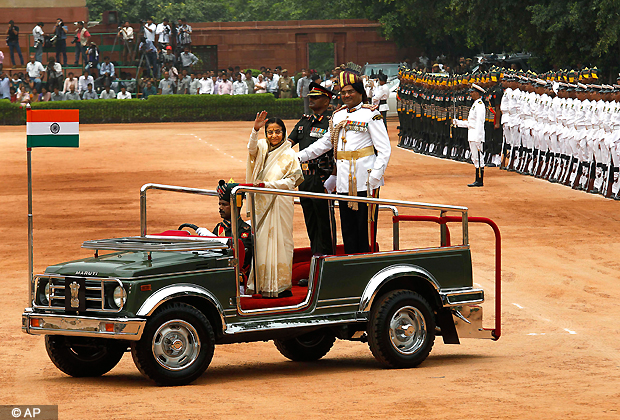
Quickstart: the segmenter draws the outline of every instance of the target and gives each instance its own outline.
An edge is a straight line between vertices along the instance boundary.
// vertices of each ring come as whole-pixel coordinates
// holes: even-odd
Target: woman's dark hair
[[[270,117],[267,121],[265,125],[265,136],[267,136],[267,128],[270,124],[274,124],[274,123],[280,126],[283,132],[283,140],[286,139],[286,128],[284,123],[280,118],[276,117]]]

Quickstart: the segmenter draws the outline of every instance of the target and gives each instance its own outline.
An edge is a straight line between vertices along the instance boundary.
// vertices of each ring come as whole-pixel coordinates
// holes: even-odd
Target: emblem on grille
[[[60,131],[60,125],[57,123],[52,123],[50,127],[50,130],[52,134],[58,134]]]
[[[79,301],[78,294],[80,286],[77,282],[73,282],[70,286],[71,294],[71,299],[70,303],[72,308],[78,308],[79,306]]]

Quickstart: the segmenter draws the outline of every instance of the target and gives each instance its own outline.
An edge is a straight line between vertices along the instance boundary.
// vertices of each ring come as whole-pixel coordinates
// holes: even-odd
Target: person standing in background
[[[159,46],[163,51],[170,43],[170,38],[171,30],[168,19],[164,18],[162,23],[158,24],[156,27],[156,33],[158,36],[158,40]]]
[[[36,61],[41,62],[42,60],[42,52],[44,44],[44,33],[43,28],[44,24],[40,21],[33,29],[32,33],[34,38],[35,58]],[[23,60],[22,63],[23,65]]]
[[[480,96],[485,93],[484,89],[474,83],[470,91],[471,98],[474,102],[469,112],[467,120],[463,120],[453,119],[454,126],[468,129],[468,140],[470,147],[471,155],[471,159],[476,169],[476,175],[475,182],[467,185],[470,187],[482,187],[484,176],[484,152],[485,132],[484,125],[486,112],[486,108]]]
[[[198,80],[195,73],[190,74],[191,79],[189,85],[189,92],[187,92],[191,95],[196,95],[200,93],[201,86],[201,82],[199,78]]]
[[[128,21],[125,21],[124,25],[119,32],[118,35],[122,37],[124,45],[121,55],[121,59],[124,64],[127,62],[133,62],[134,58],[134,33],[133,29]]]
[[[149,17],[144,25],[144,34],[147,40],[151,41],[154,45],[155,43],[156,26],[153,22],[153,18]]]
[[[289,77],[287,69],[283,69],[281,73],[282,73],[278,81],[278,89],[280,93],[280,98],[292,98],[292,93],[295,87],[293,79]]]
[[[255,88],[255,80],[253,76],[252,75],[252,71],[248,69],[245,74],[245,82],[248,88],[248,94],[251,94],[255,93],[254,86]]]
[[[232,95],[232,93],[233,85],[231,81],[227,79],[227,75],[226,73],[222,73],[222,78],[221,82],[217,85],[217,89],[215,93],[219,94],[220,95],[229,94],[227,95]]]
[[[237,79],[233,84],[233,95],[241,95],[248,94],[248,89],[247,85],[243,80],[242,82],[242,77],[241,73],[238,73],[236,77]]]
[[[178,19],[177,32],[177,53],[184,50],[185,47],[191,45],[191,36],[192,30],[191,26],[187,24],[185,19]]]
[[[389,96],[389,88],[387,84],[387,75],[383,74],[378,74],[378,81],[379,85],[374,87],[372,95],[372,101],[373,105],[377,106],[379,111],[383,117],[383,121],[387,131],[387,123],[386,119],[389,108],[387,101]]]
[[[0,99],[10,99],[11,95],[10,94],[10,80],[6,73],[4,73],[0,72]]]
[[[24,61],[19,43],[19,27],[15,25],[13,20],[10,20],[6,34],[7,34],[6,42],[9,48],[10,56],[13,68],[16,65],[14,57],[15,50],[17,52],[23,67]]]
[[[85,66],[87,62],[86,51],[87,45],[89,44],[90,34],[84,27],[84,21],[80,21],[76,30],[77,43],[76,41],[75,45],[75,61],[74,66],[80,66],[80,55],[82,58],[82,62]]]
[[[309,86],[311,81],[308,76],[305,68],[301,70],[302,77],[298,80],[297,85],[297,96],[303,98],[304,108],[304,114],[310,114],[309,101],[307,96],[309,92]]]
[[[67,64],[67,52],[66,41],[68,29],[61,18],[58,18],[55,25],[54,32],[56,40],[55,46],[56,52],[56,61],[61,63],[61,53],[64,60],[62,62],[65,67]]]

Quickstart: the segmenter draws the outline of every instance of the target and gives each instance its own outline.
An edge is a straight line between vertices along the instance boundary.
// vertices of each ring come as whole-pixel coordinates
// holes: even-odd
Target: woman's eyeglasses
[[[268,132],[267,130],[267,135],[278,135],[282,134],[282,130],[269,130]]]

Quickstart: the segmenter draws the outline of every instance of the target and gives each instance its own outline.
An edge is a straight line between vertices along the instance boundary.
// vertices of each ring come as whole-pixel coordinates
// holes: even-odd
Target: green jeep
[[[22,328],[27,334],[44,334],[48,356],[60,370],[74,377],[98,376],[110,371],[128,350],[141,373],[160,385],[181,385],[190,383],[202,375],[211,361],[216,344],[274,340],[277,349],[292,361],[315,361],[326,355],[337,339],[367,342],[375,358],[386,367],[405,368],[418,366],[429,355],[436,335],[441,335],[445,344],[458,344],[460,338],[486,338],[496,340],[500,337],[500,246],[498,227],[488,219],[468,218],[467,208],[361,197],[351,198],[392,212],[393,249],[360,254],[344,255],[341,245],[332,256],[313,256],[309,248],[299,248],[294,251],[292,297],[264,299],[259,295],[242,295],[241,290],[246,278],[241,266],[245,250],[233,222],[233,238],[211,238],[196,236],[180,229],[156,235],[147,235],[146,194],[150,189],[216,196],[214,191],[146,183],[141,190],[141,236],[88,241],[81,246],[94,250],[93,257],[49,266],[43,274],[33,276],[30,282],[30,306],[22,314]],[[468,240],[468,225],[471,221],[491,224],[496,235],[495,329],[482,328],[483,289],[473,287],[471,255]],[[440,246],[399,250],[399,225],[406,221],[431,221],[440,225]],[[257,193],[328,199],[333,206],[333,195],[238,186],[233,191],[232,220],[236,220],[241,204],[241,193],[252,195]],[[462,244],[452,246],[447,222],[462,224]],[[439,212],[439,216],[407,216],[398,214],[399,207]],[[306,287],[298,285],[299,279],[309,279]]]

